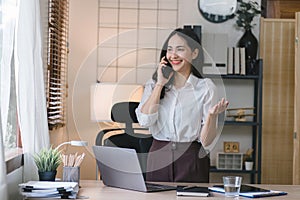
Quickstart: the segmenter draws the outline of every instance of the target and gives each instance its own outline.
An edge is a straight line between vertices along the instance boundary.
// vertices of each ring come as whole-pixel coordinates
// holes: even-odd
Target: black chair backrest
[[[111,117],[112,121],[120,123],[125,123],[125,131],[128,135],[132,135],[134,134],[133,123],[138,123],[138,121],[135,113],[135,109],[138,107],[139,103],[140,102],[122,102],[114,104],[111,110]]]
[[[151,146],[153,139],[150,134],[136,133],[135,134],[134,130],[148,130],[145,128],[133,128],[132,123],[139,123],[136,116],[135,111],[139,104],[139,102],[121,102],[113,105],[111,112],[111,117],[112,121],[119,123],[125,123],[125,128],[117,128],[107,129],[101,130],[98,134],[96,138],[95,144],[97,145],[114,146],[126,148],[134,148],[137,152],[144,178],[146,178],[147,158],[147,154]],[[114,131],[118,131],[116,130],[120,130],[124,131],[124,134],[118,134],[110,136],[104,140],[102,145],[102,142],[105,134]]]
[[[120,102],[115,104],[114,104],[111,110],[111,117],[112,121],[116,122],[129,124],[134,123],[138,123],[138,121],[135,113],[135,109],[138,107],[139,103],[140,102]]]

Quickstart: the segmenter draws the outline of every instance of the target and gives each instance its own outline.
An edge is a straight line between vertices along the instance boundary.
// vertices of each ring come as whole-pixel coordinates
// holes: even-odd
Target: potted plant
[[[55,181],[55,178],[57,171],[58,166],[60,165],[62,161],[61,158],[61,152],[57,150],[59,149],[54,149],[52,147],[48,148],[44,148],[38,153],[34,155],[34,160],[37,167],[40,181]]]
[[[253,168],[253,163],[254,165],[252,157],[247,157],[245,160],[245,169],[248,170],[252,170]]]
[[[254,164],[252,156],[253,149],[248,149],[244,156],[245,169],[248,170],[252,170],[253,168],[253,164]]]
[[[237,26],[244,29],[245,30],[251,30],[255,24],[253,24],[253,20],[255,16],[259,15],[261,12],[261,11],[257,2],[251,0],[246,2],[245,2],[242,0],[238,0],[238,5],[239,5],[238,9],[235,14],[237,18],[236,23]]]
[[[236,18],[236,25],[238,28],[242,28],[244,30],[244,34],[243,35],[238,42],[238,47],[245,47],[246,51],[246,58],[247,60],[251,60],[256,59],[257,53],[258,42],[256,38],[253,34],[251,30],[256,24],[253,23],[253,19],[261,13],[261,11],[257,2],[256,1],[248,0],[250,1],[237,0],[238,2],[238,8],[235,14]]]

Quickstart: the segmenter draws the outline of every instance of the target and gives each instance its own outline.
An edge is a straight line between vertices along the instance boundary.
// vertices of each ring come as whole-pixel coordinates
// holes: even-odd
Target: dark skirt
[[[203,148],[201,144],[197,142],[187,143],[179,143],[163,141],[159,141],[154,139],[148,156],[147,165],[147,173],[146,180],[149,181],[176,182],[186,182],[209,183],[209,175],[210,161],[209,156]]]

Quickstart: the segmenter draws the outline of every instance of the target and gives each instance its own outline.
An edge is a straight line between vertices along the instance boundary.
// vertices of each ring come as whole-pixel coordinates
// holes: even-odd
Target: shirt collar
[[[198,78],[194,75],[191,73],[189,76],[188,80],[187,78],[186,86],[191,86],[195,87],[197,84],[199,80],[199,78]]]
[[[194,75],[191,73],[188,78],[185,84],[181,89],[180,87],[180,90],[184,88],[195,88],[198,83],[199,79],[200,78],[198,78]],[[176,90],[174,86],[174,84],[171,88],[172,90]]]

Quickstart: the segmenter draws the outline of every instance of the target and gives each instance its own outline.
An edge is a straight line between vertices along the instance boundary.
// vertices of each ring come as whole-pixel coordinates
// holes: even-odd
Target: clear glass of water
[[[227,197],[238,197],[239,195],[242,179],[242,177],[238,176],[226,176],[224,178],[223,176],[223,181],[225,193],[226,198]]]

